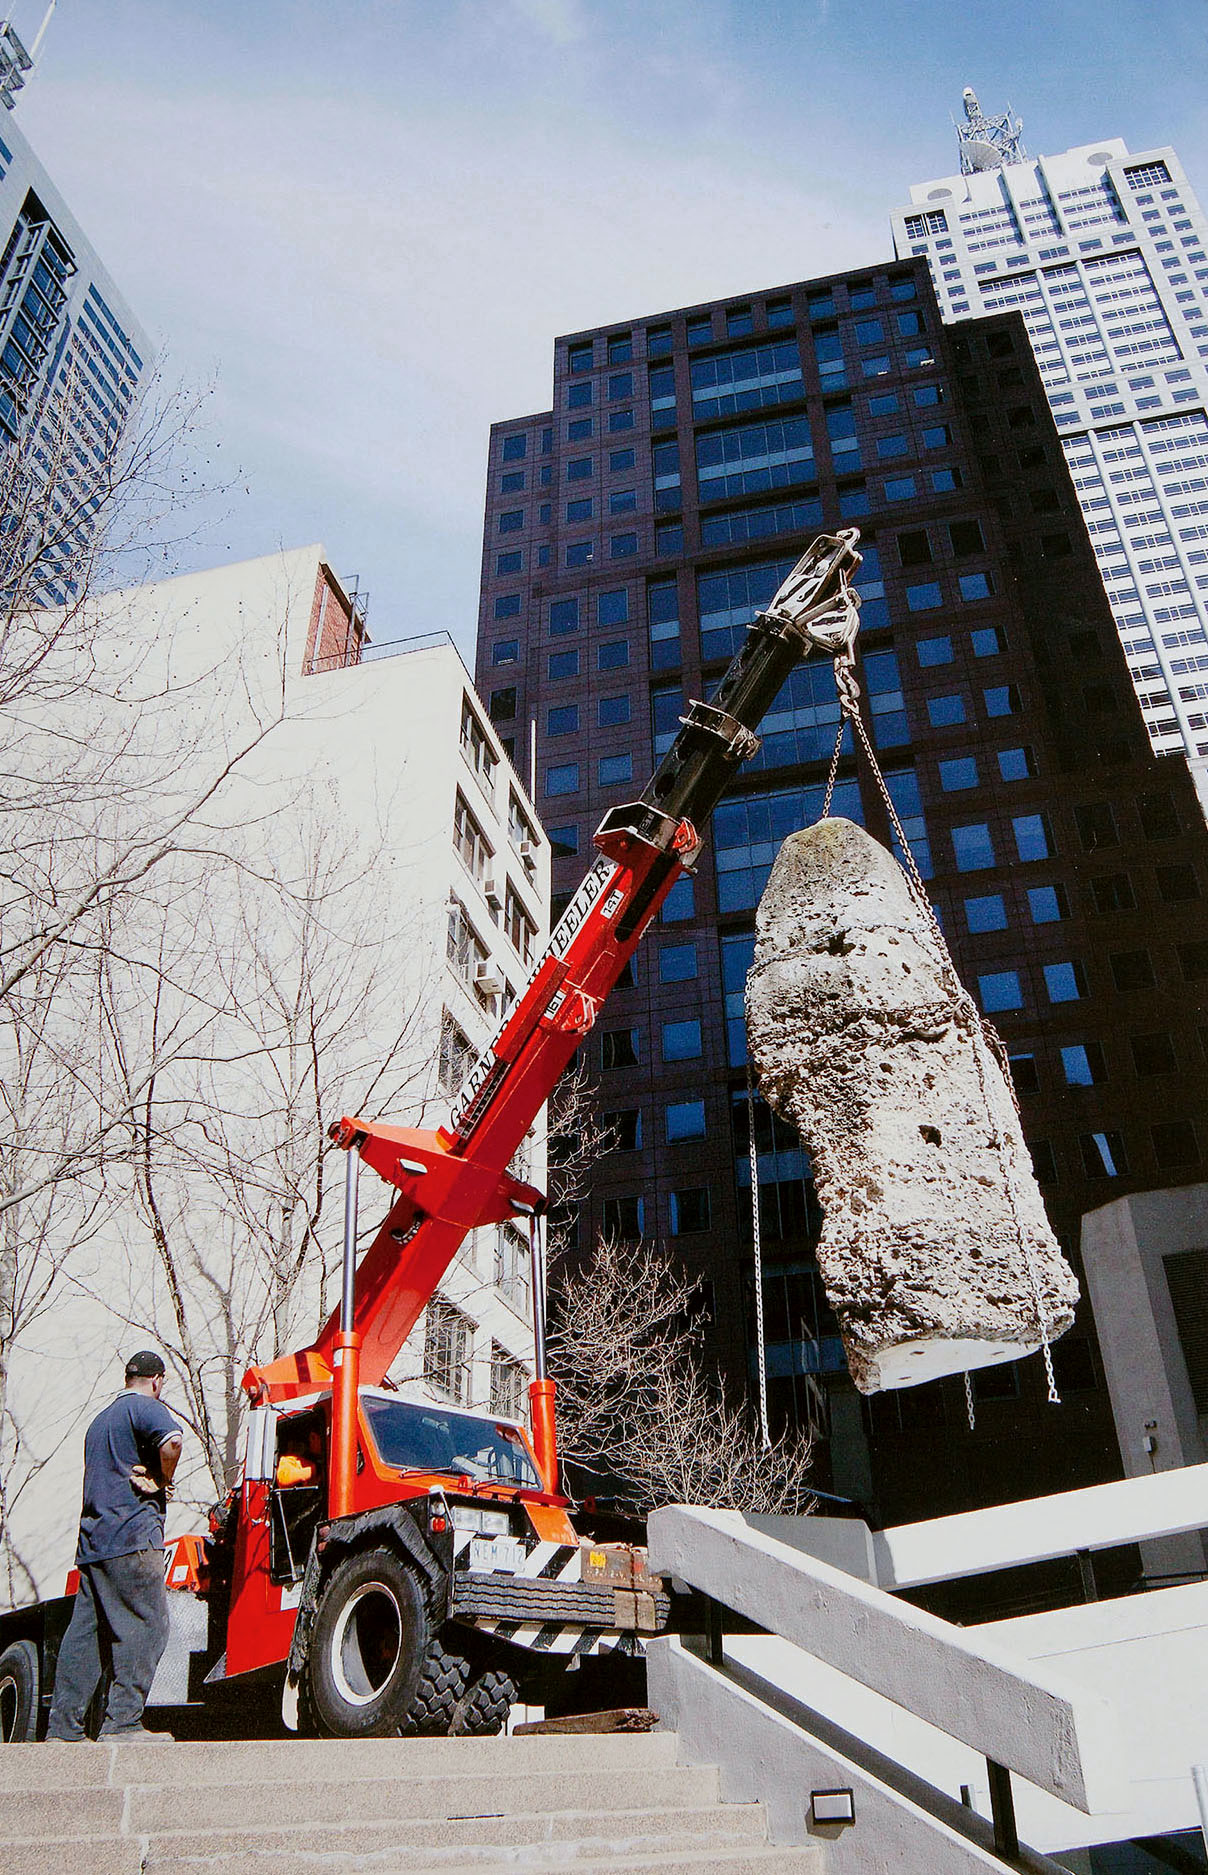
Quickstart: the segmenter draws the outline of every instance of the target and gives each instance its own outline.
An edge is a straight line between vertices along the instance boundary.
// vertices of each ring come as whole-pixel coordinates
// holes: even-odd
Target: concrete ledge
[[[987,1822],[916,1780],[917,1797],[886,1783],[869,1765],[809,1733],[757,1696],[687,1651],[677,1637],[662,1637],[647,1644],[649,1684],[664,1722],[678,1733],[681,1758],[720,1764],[722,1799],[739,1803],[759,1801],[766,1807],[770,1840],[776,1843],[826,1842],[825,1867],[829,1875],[884,1875],[887,1870],[925,1871],[931,1875],[1000,1875],[1004,1865],[993,1851],[992,1830]],[[811,1790],[838,1787],[854,1790],[856,1821],[850,1825],[814,1825],[807,1819]],[[1031,1875],[1064,1875],[1049,1859],[1023,1849],[1017,1867]]]
[[[738,1513],[673,1506],[653,1512],[649,1520],[650,1567],[658,1573],[674,1575],[985,1755],[1084,1812],[1117,1808],[1127,1773],[1109,1706],[1104,1699],[1068,1684],[945,1622],[750,1527]]]

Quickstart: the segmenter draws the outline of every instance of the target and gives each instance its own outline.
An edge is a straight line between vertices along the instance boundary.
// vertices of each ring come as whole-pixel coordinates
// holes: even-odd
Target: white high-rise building
[[[1036,159],[1024,155],[1017,118],[986,119],[972,91],[965,91],[965,122],[958,125],[961,173],[911,186],[910,203],[892,215],[896,253],[927,256],[944,320],[951,323],[1014,307],[1022,313],[1089,530],[1154,748],[1163,753],[1185,750],[1208,812],[1208,223],[1174,151],[1167,146],[1133,155],[1118,137]]]

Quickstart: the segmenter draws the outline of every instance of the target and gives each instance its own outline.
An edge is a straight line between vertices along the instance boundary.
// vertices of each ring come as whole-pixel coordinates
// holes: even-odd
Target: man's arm
[[[173,1478],[182,1452],[182,1439],[179,1433],[171,1433],[159,1445],[159,1468],[162,1481],[166,1489],[171,1492]]]

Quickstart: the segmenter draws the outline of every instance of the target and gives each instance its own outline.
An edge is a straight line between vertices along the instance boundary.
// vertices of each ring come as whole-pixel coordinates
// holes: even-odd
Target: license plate
[[[469,1567],[473,1572],[501,1572],[516,1573],[522,1566],[525,1555],[525,1548],[521,1539],[513,1536],[471,1537]]]

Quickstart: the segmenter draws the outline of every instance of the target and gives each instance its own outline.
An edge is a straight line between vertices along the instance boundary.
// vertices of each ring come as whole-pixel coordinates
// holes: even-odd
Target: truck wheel
[[[32,1743],[36,1737],[40,1683],[39,1655],[35,1644],[28,1640],[18,1640],[7,1647],[0,1655],[0,1743]]]
[[[445,1646],[439,1635],[434,1635],[429,1642],[424,1658],[419,1683],[400,1724],[400,1734],[404,1736],[447,1736],[453,1729],[456,1716],[470,1680],[471,1664],[463,1655]]]
[[[322,1735],[342,1737],[381,1736],[398,1731],[419,1688],[429,1637],[429,1625],[422,1592],[416,1577],[392,1548],[376,1548],[349,1555],[334,1568],[319,1600],[303,1676],[304,1706],[308,1723]]]
[[[455,1735],[480,1736],[499,1734],[506,1723],[510,1708],[517,1695],[516,1685],[506,1673],[492,1667],[473,1680],[459,1705],[450,1729]]]

